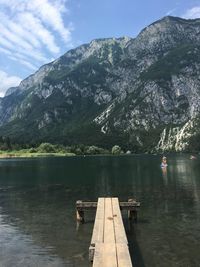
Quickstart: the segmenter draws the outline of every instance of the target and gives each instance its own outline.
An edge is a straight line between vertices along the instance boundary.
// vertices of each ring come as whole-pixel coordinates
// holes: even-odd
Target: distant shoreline
[[[31,158],[48,157],[60,157],[77,156],[73,153],[15,153],[9,152],[11,153],[4,153],[0,154],[0,159],[4,159],[19,158]]]
[[[149,155],[160,156],[164,154],[162,153],[132,153],[126,154],[128,153],[115,154],[109,153],[103,154],[105,153],[91,154],[77,154],[70,152],[32,152],[12,151],[8,151],[6,152],[0,151],[0,159],[4,159],[23,158],[39,158],[58,157],[68,157],[83,156],[81,157],[90,156],[122,156],[139,155],[143,154],[144,155]],[[172,152],[172,154],[181,154],[177,152],[176,152]],[[191,153],[187,152],[183,154],[187,154],[191,155]],[[197,153],[193,153],[193,155],[196,155],[195,158],[196,159]],[[170,153],[163,153],[167,155]]]

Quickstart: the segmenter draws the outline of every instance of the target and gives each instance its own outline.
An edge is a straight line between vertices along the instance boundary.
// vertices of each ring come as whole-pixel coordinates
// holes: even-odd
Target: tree
[[[114,155],[118,155],[122,153],[122,150],[120,146],[116,145],[112,147],[112,154]]]
[[[54,145],[53,145],[49,143],[43,143],[38,147],[38,151],[42,153],[55,153],[56,152],[55,149]]]

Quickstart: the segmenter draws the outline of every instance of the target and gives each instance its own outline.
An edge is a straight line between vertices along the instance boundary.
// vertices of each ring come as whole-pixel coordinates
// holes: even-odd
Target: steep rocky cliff
[[[20,142],[38,142],[42,141],[61,142],[68,144],[82,143],[99,145],[108,147],[117,144],[135,151],[160,151],[164,150],[175,151],[198,150],[200,146],[198,142],[200,130],[199,124],[200,104],[200,19],[188,20],[172,17],[166,17],[146,27],[135,39],[126,37],[120,38],[99,39],[71,50],[53,62],[41,67],[36,73],[27,78],[17,87],[9,89],[5,97],[0,100],[0,135],[9,136],[13,139]]]

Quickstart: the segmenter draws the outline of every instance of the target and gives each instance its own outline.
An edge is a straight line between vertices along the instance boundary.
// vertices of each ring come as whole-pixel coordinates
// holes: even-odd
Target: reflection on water
[[[0,266],[51,266],[84,267],[88,266],[88,249],[93,227],[94,213],[89,211],[86,215],[87,223],[77,227],[75,219],[75,203],[77,199],[90,200],[95,200],[100,196],[117,196],[122,200],[126,200],[130,197],[135,197],[141,201],[141,210],[139,214],[138,223],[133,226],[129,224],[126,213],[123,214],[126,229],[130,245],[131,256],[136,267],[174,266],[187,267],[200,266],[200,241],[200,163],[199,159],[191,161],[188,156],[168,156],[168,166],[165,170],[160,168],[160,156],[137,155],[136,156],[109,157],[83,157],[65,158],[5,160],[0,160]]]
[[[30,262],[32,266],[49,266],[49,263],[51,263],[50,266],[66,266],[64,262],[58,257],[52,255],[52,248],[47,246],[47,247],[38,246],[32,239],[29,234],[28,236],[22,232],[16,227],[11,224],[8,224],[7,220],[1,216],[0,221],[0,232],[1,240],[0,244],[1,248],[0,253],[0,257],[1,261],[0,266],[30,266]]]

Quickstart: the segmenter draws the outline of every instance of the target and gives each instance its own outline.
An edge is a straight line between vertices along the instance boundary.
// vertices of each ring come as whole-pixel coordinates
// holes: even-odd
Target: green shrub
[[[29,153],[36,153],[37,151],[37,149],[35,148],[30,148],[29,151]]]
[[[86,153],[91,155],[92,154],[99,154],[100,153],[100,149],[98,147],[94,146],[89,146],[87,150],[86,149]]]
[[[116,145],[112,147],[112,154],[114,155],[118,155],[122,153],[122,150],[120,146]]]
[[[56,151],[55,146],[49,143],[42,143],[38,148],[38,152],[45,153],[55,153]]]

